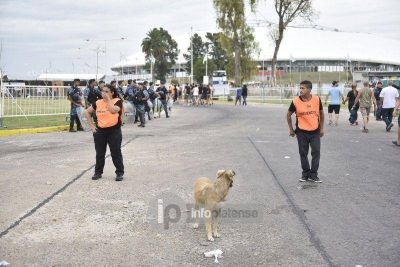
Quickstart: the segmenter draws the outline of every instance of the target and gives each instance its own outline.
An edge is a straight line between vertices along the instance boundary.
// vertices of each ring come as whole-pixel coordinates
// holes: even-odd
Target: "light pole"
[[[119,37],[121,38],[107,39],[86,39],[85,42],[104,42],[104,50],[103,50],[105,55],[104,62],[105,67],[104,70],[106,76],[107,72],[107,42],[110,41],[124,41],[128,39],[125,37]],[[97,61],[98,63],[98,59],[97,57]],[[97,69],[98,71],[98,67],[97,65]],[[97,76],[96,74],[96,78],[97,80]],[[100,47],[96,48],[99,49],[99,48]],[[98,52],[97,55],[98,57]]]
[[[191,51],[191,77],[190,81],[191,79],[191,84],[193,84],[193,36],[192,31],[193,33],[193,28],[191,25],[191,35],[190,39]]]

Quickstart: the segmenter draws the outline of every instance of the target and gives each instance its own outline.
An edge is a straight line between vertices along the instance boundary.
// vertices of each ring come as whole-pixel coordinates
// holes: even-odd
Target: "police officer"
[[[74,122],[76,121],[78,131],[84,131],[84,129],[83,129],[77,113],[77,108],[79,107],[83,107],[82,98],[83,94],[80,88],[79,87],[80,83],[80,79],[74,79],[72,87],[68,90],[68,99],[71,103],[70,116],[70,125],[69,132],[76,132],[76,130],[74,130]]]
[[[165,86],[165,81],[161,81],[160,86],[161,87],[158,87],[156,91],[158,94],[166,115],[166,118],[169,118],[168,111],[167,103],[168,91]]]
[[[145,109],[144,102],[147,101],[146,96],[144,92],[144,88],[143,83],[139,83],[139,86],[138,91],[137,89],[133,98],[133,102],[136,109],[135,122],[135,123],[139,121],[137,120],[140,119],[140,125],[139,123],[138,127],[145,127]]]
[[[98,89],[101,93],[102,88],[105,86],[105,82],[101,80],[102,81],[99,81],[98,85]]]
[[[155,101],[157,97],[157,95],[154,89],[153,81],[148,84],[150,85],[147,91],[148,91],[149,97],[149,99],[152,104],[152,111],[154,115],[155,105]]]
[[[145,108],[145,112],[147,113],[148,119],[149,120],[151,120],[150,112],[151,110],[148,104],[149,96],[148,87],[147,89],[148,83],[149,82],[145,81],[143,83],[143,92],[145,96],[146,101],[144,102]]]
[[[118,96],[123,102],[124,100],[124,89],[123,91],[124,83],[126,83],[122,80],[118,81],[118,86],[116,90]]]
[[[123,181],[124,170],[123,159],[121,149],[122,137],[121,126],[122,102],[118,97],[114,88],[113,87],[105,85],[102,90],[102,99],[98,100],[85,111],[85,115],[93,133],[96,153],[96,159],[95,172],[91,180],[96,180],[101,179],[105,163],[105,157],[107,146],[109,146],[112,160],[116,169],[116,181]],[[95,126],[90,117],[92,112],[96,112],[97,122]]]
[[[90,79],[87,86],[84,90],[85,107],[87,108],[98,100],[102,98],[100,89],[97,86],[96,88],[96,83],[95,79]]]

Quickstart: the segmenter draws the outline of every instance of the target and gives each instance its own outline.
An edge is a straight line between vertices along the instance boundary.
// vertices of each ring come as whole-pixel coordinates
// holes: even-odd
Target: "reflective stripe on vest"
[[[108,128],[114,126],[118,124],[119,116],[119,112],[115,113],[114,114],[109,111],[108,108],[107,102],[106,102],[102,99],[96,101],[96,109],[97,123],[98,127],[103,128]],[[111,100],[114,106],[116,102],[120,100],[119,98],[115,98]]]
[[[318,96],[313,96],[312,94],[312,99],[311,97],[310,101],[304,102],[299,98],[301,97],[296,97],[294,100],[294,105],[296,109],[296,114],[298,126],[299,129],[307,131],[313,131],[318,129],[319,125],[319,109],[320,101]]]

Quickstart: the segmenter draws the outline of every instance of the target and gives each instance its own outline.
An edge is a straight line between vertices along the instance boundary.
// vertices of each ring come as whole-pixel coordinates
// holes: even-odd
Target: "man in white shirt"
[[[383,104],[382,105],[382,113],[383,119],[386,125],[386,131],[389,132],[393,126],[394,125],[392,122],[393,117],[393,113],[396,103],[396,98],[400,97],[399,96],[399,93],[397,89],[390,85],[393,85],[391,84],[387,87],[383,88],[380,94],[380,97]]]

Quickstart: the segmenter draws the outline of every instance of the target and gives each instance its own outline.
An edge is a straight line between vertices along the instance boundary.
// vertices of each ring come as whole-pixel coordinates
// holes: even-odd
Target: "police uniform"
[[[164,109],[167,119],[169,117],[168,113],[167,102],[167,98],[168,92],[164,85],[161,89],[161,87],[158,87],[156,91],[160,96],[160,100]]]
[[[82,101],[82,97],[83,95],[81,89],[77,87],[72,86],[68,91],[68,96],[72,99],[70,111],[70,131],[73,130],[75,120],[77,125],[77,130],[83,130],[82,126],[77,113],[77,107],[81,107]]]
[[[97,119],[96,127],[96,131],[93,135],[94,139],[96,154],[95,174],[102,175],[105,163],[105,157],[107,145],[109,146],[113,163],[116,169],[115,173],[123,177],[124,171],[123,159],[121,149],[122,138],[121,125],[122,101],[118,98],[112,98],[112,103],[120,108],[119,113],[112,114],[108,109],[107,102],[102,99],[96,101],[92,106],[95,111]]]
[[[143,90],[138,89],[135,93],[134,97],[133,98],[133,102],[136,109],[135,122],[138,122],[139,118],[141,123],[140,126],[144,126],[145,124],[145,111],[144,100],[146,96],[145,95],[143,91]]]

